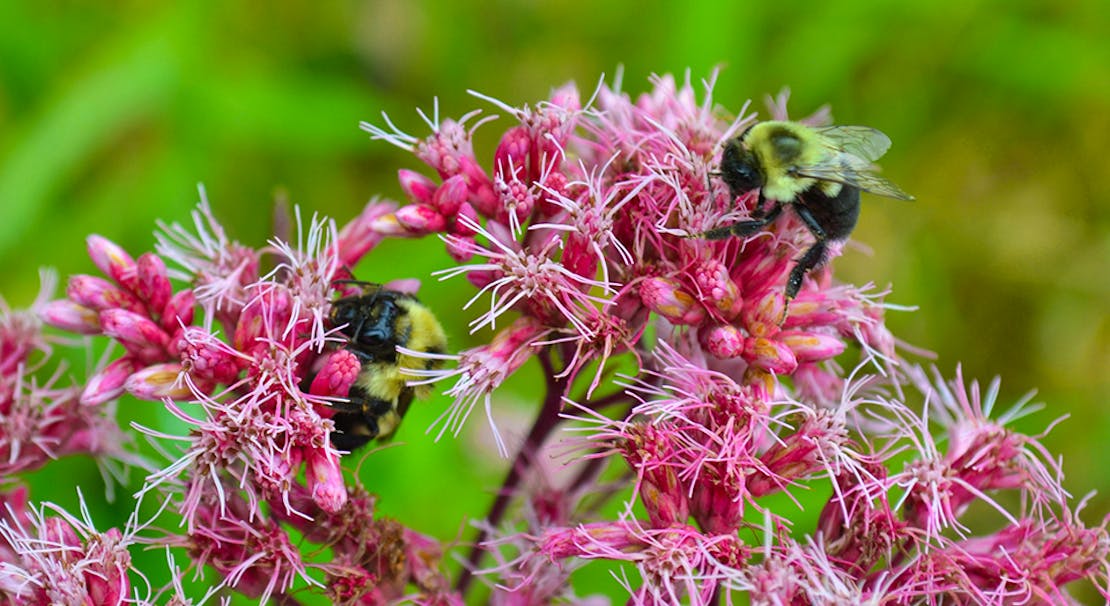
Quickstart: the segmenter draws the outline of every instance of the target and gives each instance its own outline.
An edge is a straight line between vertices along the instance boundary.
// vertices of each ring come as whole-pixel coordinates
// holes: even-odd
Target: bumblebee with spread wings
[[[861,191],[907,201],[914,198],[885,179],[873,173],[872,162],[881,157],[890,147],[890,139],[877,129],[861,126],[810,127],[796,122],[768,121],[756,124],[726,144],[718,172],[728,186],[733,197],[759,188],[759,197],[752,219],[713,229],[701,234],[708,239],[722,239],[734,236],[748,236],[771,224],[780,216],[784,206],[789,206],[814,236],[816,242],[799,257],[789,276],[785,293],[788,301],[799,293],[804,275],[826,261],[829,244],[847,239],[858,221]]]

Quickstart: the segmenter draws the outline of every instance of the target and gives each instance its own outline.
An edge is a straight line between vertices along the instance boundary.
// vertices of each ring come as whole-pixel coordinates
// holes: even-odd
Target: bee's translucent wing
[[[841,125],[813,129],[824,139],[833,150],[850,154],[868,162],[874,162],[885,154],[891,145],[891,140],[883,133],[876,129],[864,126]]]
[[[857,156],[842,153],[830,155],[826,160],[814,165],[798,167],[792,171],[794,175],[846,184],[874,194],[901,200],[913,200],[914,198],[889,181],[868,171],[868,166]]]
[[[873,162],[885,154],[891,145],[890,139],[881,131],[865,126],[832,126],[815,129],[827,151],[822,158],[810,165],[798,166],[791,171],[794,175],[846,184],[874,194],[902,200],[913,200],[911,196],[892,183],[873,173]]]

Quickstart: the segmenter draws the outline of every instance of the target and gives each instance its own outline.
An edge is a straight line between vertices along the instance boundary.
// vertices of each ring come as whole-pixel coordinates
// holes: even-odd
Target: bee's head
[[[742,144],[743,136],[730,140],[723,151],[719,172],[722,178],[730,188],[730,192],[735,196],[754,190],[763,186],[764,182],[763,172],[755,155]]]
[[[337,326],[346,325],[339,331],[348,336],[355,336],[358,325],[365,315],[364,307],[356,296],[335,301],[332,306],[329,317],[332,326]]]
[[[397,321],[406,313],[398,304],[398,299],[404,296],[392,291],[375,291],[367,294],[342,298],[333,303],[329,318],[332,326],[341,327],[340,332],[347,337],[350,348],[361,354],[365,358],[378,361],[392,361],[396,355],[395,349],[399,339]]]

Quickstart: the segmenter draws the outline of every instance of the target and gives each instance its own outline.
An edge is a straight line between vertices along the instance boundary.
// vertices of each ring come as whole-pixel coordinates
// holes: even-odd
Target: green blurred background
[[[1043,441],[1064,458],[1068,487],[1078,496],[1099,488],[1086,522],[1095,524],[1110,507],[1110,468],[1104,461],[1110,434],[1110,151],[1110,3],[1100,0],[1053,2],[740,2],[482,2],[389,0],[363,3],[191,3],[161,8],[148,3],[0,2],[0,267],[0,292],[14,306],[28,305],[37,289],[39,266],[55,266],[62,275],[92,271],[83,237],[99,232],[136,254],[151,248],[154,220],[187,222],[203,181],[217,214],[237,239],[258,246],[270,234],[270,207],[277,197],[346,221],[374,194],[398,198],[397,168],[422,168],[414,158],[359,131],[356,124],[386,111],[402,129],[421,136],[427,131],[413,110],[439,98],[442,116],[457,116],[486,104],[465,94],[470,88],[515,104],[537,101],[568,79],[590,92],[600,76],[624,67],[624,90],[639,93],[652,72],[685,72],[699,79],[722,66],[715,99],[733,113],[750,97],[764,116],[763,95],[792,87],[791,114],[800,117],[828,102],[838,123],[871,125],[888,133],[896,144],[883,162],[884,174],[918,198],[910,204],[867,198],[855,239],[874,251],[850,250],[835,263],[842,280],[894,285],[891,301],[921,309],[890,315],[889,324],[901,339],[937,353],[947,375],[961,362],[968,377],[1002,376],[1002,405],[1035,388],[1048,409],[1021,425],[1031,431],[1062,415],[1071,416]],[[443,539],[459,536],[466,512],[480,516],[505,466],[486,450],[462,472],[451,462],[480,450],[482,418],[471,419],[479,438],[446,439],[432,449],[422,431],[442,408],[443,400],[417,408],[395,446],[366,458],[362,478],[382,496],[382,510]],[[451,265],[438,242],[398,242],[369,258],[405,254],[405,266],[359,267],[363,279],[425,276],[424,296],[444,316],[456,348],[473,345],[456,310],[470,295],[464,282],[436,283],[427,273]],[[98,524],[121,523],[124,508],[104,506],[92,464],[64,461],[52,466],[35,482],[33,497],[74,503],[73,483],[83,483]],[[124,401],[123,417],[158,426],[165,423],[151,408]],[[478,147],[488,157],[504,119],[479,132]]]

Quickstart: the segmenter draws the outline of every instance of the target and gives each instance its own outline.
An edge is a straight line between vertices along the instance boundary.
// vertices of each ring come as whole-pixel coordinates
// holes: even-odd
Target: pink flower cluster
[[[37,509],[28,507],[26,489],[18,488],[9,492],[0,492],[0,600],[7,604],[119,604],[130,597],[131,583],[128,573],[131,568],[131,558],[127,547],[133,543],[133,535],[126,536],[115,528],[103,533],[96,532],[86,510],[82,510],[82,520],[53,505],[44,505]]]
[[[143,535],[141,541],[183,549],[191,559],[190,569],[212,568],[220,577],[213,587],[229,586],[246,595],[263,599],[292,590],[297,583],[325,588],[338,599],[385,603],[404,596],[411,581],[426,587],[448,587],[436,577],[437,548],[419,534],[374,517],[373,501],[358,486],[347,486],[338,452],[330,441],[332,400],[345,397],[360,368],[327,318],[332,300],[343,293],[350,268],[382,239],[366,227],[394,207],[372,202],[359,217],[339,231],[331,221],[313,219],[294,247],[277,237],[258,250],[231,241],[211,213],[203,194],[191,231],[177,224],[162,227],[157,251],[135,257],[102,236],[88,238],[89,253],[104,277],[78,275],[70,278],[65,299],[36,303],[33,312],[2,311],[3,365],[0,377],[5,479],[64,454],[89,453],[132,465],[141,459],[120,449],[120,430],[106,414],[123,394],[156,402],[192,429],[184,436],[138,428],[179,458],[152,470],[140,494],[158,494],[184,531],[180,534]],[[53,594],[27,588],[55,586],[55,573],[78,580],[92,576],[112,585],[110,598],[103,589],[87,588],[89,604],[112,604],[131,599],[127,563],[109,573],[96,570],[93,556],[68,556],[68,551],[81,549],[80,540],[54,540],[56,518],[24,513],[25,493],[18,491],[8,514],[6,563],[1,576],[19,586],[5,595],[35,603],[53,603]],[[41,384],[29,376],[28,357],[50,349],[41,331],[41,321],[71,333],[109,337],[124,353],[92,373],[83,386],[58,387],[56,374]],[[335,556],[328,563],[306,557],[292,532],[327,545]],[[113,529],[105,533],[122,559],[136,536]],[[309,569],[319,570],[327,582],[309,575]],[[30,553],[46,561],[26,563]],[[175,290],[175,279],[189,286]]]
[[[632,562],[640,579],[622,578],[634,604],[716,603],[744,590],[754,603],[827,603],[834,601],[994,603],[1067,600],[1062,585],[1079,578],[1093,579],[1106,593],[1108,541],[1105,527],[1085,528],[1071,508],[1056,463],[1035,440],[988,418],[995,391],[982,400],[974,387],[928,380],[895,350],[896,341],[884,325],[883,292],[834,283],[829,265],[808,276],[796,300],[784,299],[785,278],[812,236],[792,215],[751,238],[708,242],[697,235],[753,213],[754,192],[735,199],[714,173],[723,145],[755,121],[754,114],[723,121],[712,102],[710,82],[700,103],[693,87],[662,76],[653,91],[635,100],[603,84],[585,105],[570,85],[534,107],[513,108],[482,96],[515,121],[500,137],[488,174],[474,156],[471,139],[483,119],[427,120],[434,133],[424,139],[408,136],[386,119],[387,129],[364,123],[371,135],[409,150],[437,173],[438,180],[402,170],[400,184],[410,201],[375,227],[392,235],[440,234],[459,266],[442,272],[445,277],[465,275],[489,304],[471,323],[472,330],[497,329],[489,345],[458,353],[456,369],[426,373],[430,381],[455,375],[454,404],[441,421],[456,433],[476,403],[483,400],[492,425],[491,393],[527,359],[538,356],[549,378],[538,419],[521,446],[467,562],[478,571],[485,551],[498,552],[493,594],[504,603],[535,604],[568,594],[569,561]],[[576,514],[575,502],[551,508],[550,487],[534,495],[527,472],[569,447],[581,468],[564,489],[565,496],[595,478],[601,462],[620,457],[632,472],[633,488],[623,514],[610,522]],[[787,513],[768,508],[767,497],[781,493],[800,504],[799,490],[830,482],[833,489],[815,534],[799,535]],[[961,520],[974,503],[983,503],[1002,519],[980,536]],[[637,374],[610,382],[610,360],[623,353],[637,360]],[[579,437],[556,441],[556,428],[565,420]],[[506,514],[513,499],[523,506],[528,524]],[[786,119],[784,95],[771,104],[772,119]],[[851,349],[862,353],[849,376],[841,368]],[[829,118],[823,111],[802,121],[819,125]],[[924,413],[910,393],[924,394]],[[902,472],[892,465],[909,458]]]
[[[192,228],[162,225],[156,251],[134,257],[102,237],[89,238],[89,254],[103,275],[71,277],[64,300],[35,304],[36,317],[71,333],[109,337],[123,352],[78,386],[33,381],[28,355],[49,350],[32,314],[0,313],[0,449],[11,473],[36,468],[55,455],[85,452],[127,460],[128,455],[101,445],[116,427],[102,422],[114,401],[155,400],[191,428],[185,436],[141,429],[162,445],[179,444],[169,463],[151,472],[141,494],[157,494],[183,529],[179,534],[113,530],[103,533],[53,507],[28,512],[23,492],[10,493],[0,517],[0,600],[60,600],[37,591],[54,577],[79,587],[93,604],[127,599],[133,575],[125,547],[135,541],[169,546],[190,556],[189,569],[216,571],[218,583],[253,598],[291,604],[306,587],[344,604],[460,604],[481,599],[472,580],[484,581],[493,605],[608,604],[602,596],[577,597],[574,572],[602,561],[617,572],[608,592],[631,604],[1071,603],[1067,585],[1082,579],[1110,599],[1108,522],[1086,527],[1063,483],[1059,464],[1034,437],[1015,432],[1007,422],[1034,409],[1026,400],[993,417],[998,389],[929,374],[905,358],[884,323],[885,291],[837,283],[829,265],[808,274],[796,299],[782,294],[795,257],[812,242],[808,229],[790,215],[752,237],[708,241],[700,233],[752,215],[756,195],[733,196],[715,173],[723,145],[756,120],[746,109],[730,120],[713,104],[711,81],[702,94],[668,76],[637,99],[603,83],[585,103],[571,84],[534,106],[514,107],[477,95],[511,118],[488,164],[476,157],[471,137],[492,118],[427,119],[430,135],[410,137],[385,118],[386,128],[362,124],[371,135],[414,153],[435,175],[402,169],[399,179],[407,204],[372,203],[344,229],[314,217],[293,246],[281,234],[259,249],[231,241],[203,199]],[[440,272],[441,278],[465,277],[476,292],[466,307],[472,332],[490,336],[485,344],[452,354],[402,349],[405,355],[455,361],[454,368],[415,370],[411,386],[444,382],[452,402],[436,422],[440,435],[459,432],[481,402],[502,453],[516,452],[488,512],[474,516],[477,535],[453,584],[438,564],[445,547],[409,528],[421,521],[375,518],[375,496],[344,479],[340,456],[330,441],[332,401],[345,397],[361,368],[328,316],[354,266],[384,237],[440,236],[456,265]],[[545,372],[533,426],[518,444],[498,431],[496,395],[508,377],[534,358]],[[818,504],[812,529],[795,520],[799,511]],[[785,95],[772,103],[771,118],[786,119]],[[184,604],[180,584],[161,590]],[[461,314],[435,309],[445,322]],[[824,111],[803,121],[825,124]]]

